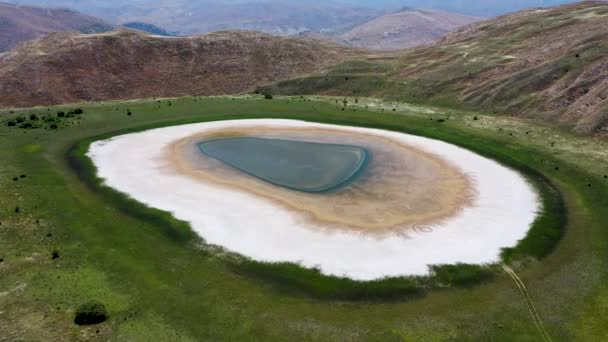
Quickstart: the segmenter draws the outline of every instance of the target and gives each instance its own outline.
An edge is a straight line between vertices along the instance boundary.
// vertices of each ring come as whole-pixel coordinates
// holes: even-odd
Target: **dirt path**
[[[502,267],[505,272],[509,275],[514,282],[518,288],[532,316],[534,323],[538,330],[544,341],[552,341],[550,336],[545,329],[542,321],[533,303],[526,287],[522,280],[518,276],[509,266],[503,264]]]

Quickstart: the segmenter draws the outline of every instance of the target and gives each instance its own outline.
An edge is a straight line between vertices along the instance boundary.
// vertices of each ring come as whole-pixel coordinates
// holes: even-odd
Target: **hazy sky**
[[[402,7],[433,8],[481,16],[492,16],[531,7],[548,6],[576,2],[572,0],[333,0],[335,2],[340,2],[369,7],[394,9]],[[178,2],[181,0],[8,0],[8,2],[26,4],[31,4],[54,7],[59,6],[70,7],[87,12],[91,7],[104,8],[115,8],[126,5],[134,5],[139,7],[154,6],[154,4],[169,4]],[[213,2],[218,3],[276,2],[299,3],[325,3],[332,0],[190,0],[190,2],[197,3]]]

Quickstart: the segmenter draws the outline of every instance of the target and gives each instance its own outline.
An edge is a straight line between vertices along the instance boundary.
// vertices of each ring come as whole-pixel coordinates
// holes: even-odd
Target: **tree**
[[[92,301],[78,307],[75,316],[74,323],[78,325],[89,325],[101,323],[107,320],[108,316],[107,310],[103,304],[97,301]]]

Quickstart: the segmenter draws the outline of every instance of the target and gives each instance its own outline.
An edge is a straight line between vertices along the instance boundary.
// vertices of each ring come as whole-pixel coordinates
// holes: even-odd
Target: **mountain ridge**
[[[393,100],[477,110],[493,113],[518,116],[551,122],[586,133],[608,133],[608,24],[608,1],[586,1],[551,8],[533,9],[510,14],[468,25],[450,33],[434,44],[385,55],[381,63],[376,59],[364,59],[357,65],[342,65],[324,74],[280,82],[267,91],[283,94],[317,94],[384,97]]]
[[[330,43],[318,41],[309,41],[288,37],[278,37],[251,31],[224,31],[185,37],[165,37],[149,35],[139,31],[120,29],[107,33],[87,35],[71,33],[53,33],[39,40],[27,43],[0,56],[0,92],[7,95],[0,97],[0,107],[24,107],[72,102],[151,97],[171,97],[193,95],[213,95],[232,94],[251,90],[257,85],[322,70],[360,52]]]
[[[389,13],[357,26],[339,37],[351,46],[376,50],[397,50],[432,43],[445,34],[459,27],[481,20],[481,18],[474,17],[430,9],[422,9],[404,8],[396,12]]]

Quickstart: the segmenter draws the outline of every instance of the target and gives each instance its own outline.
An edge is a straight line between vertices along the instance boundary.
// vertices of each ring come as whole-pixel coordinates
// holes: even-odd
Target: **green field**
[[[596,340],[608,337],[608,288],[606,284],[608,252],[608,171],[607,142],[509,118],[402,104],[389,104],[362,98],[342,111],[342,99],[289,97],[272,99],[219,97],[115,102],[51,108],[5,111],[0,119],[0,191],[0,340],[173,340],[514,340],[537,341],[542,337],[517,286],[507,274],[497,271],[489,281],[468,286],[447,286],[417,295],[386,300],[354,300],[311,295],[310,284],[331,285],[335,293],[353,286],[310,273],[310,282],[298,287],[303,272],[286,264],[282,273],[270,272],[262,265],[247,265],[220,249],[202,244],[183,224],[153,211],[133,210],[132,204],[115,194],[95,187],[87,172],[68,158],[92,140],[151,127],[210,120],[242,118],[289,118],[399,130],[449,141],[517,167],[554,185],[563,199],[567,223],[558,246],[523,243],[505,255],[525,285],[548,334],[555,340]],[[106,323],[82,328],[72,323],[77,306],[94,299],[106,304],[111,318]],[[76,106],[85,112],[56,119],[56,111],[68,112]],[[442,272],[446,284],[452,283],[450,270]]]

